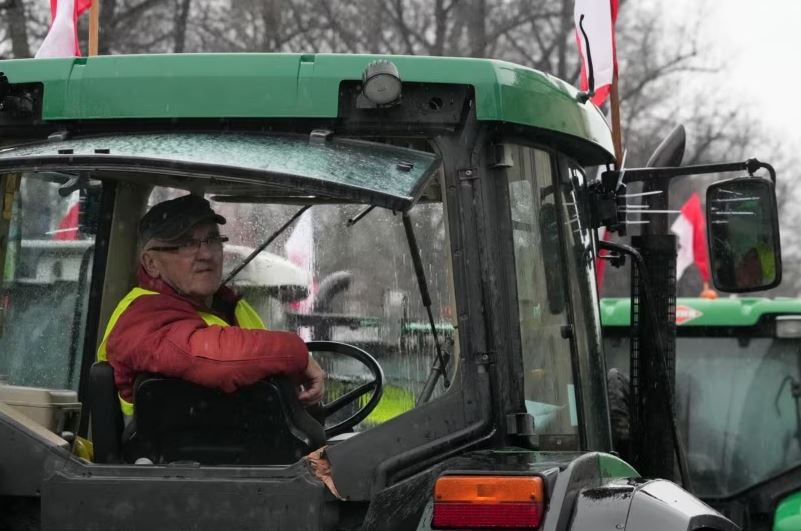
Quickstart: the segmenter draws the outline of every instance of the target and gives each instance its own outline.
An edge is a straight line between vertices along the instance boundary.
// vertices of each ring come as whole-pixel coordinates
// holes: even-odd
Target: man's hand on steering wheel
[[[313,352],[326,352],[350,358],[365,366],[370,372],[372,379],[365,381],[356,381],[357,386],[345,392],[333,400],[325,404],[321,403],[312,414],[318,421],[325,425],[325,433],[328,438],[353,430],[351,429],[364,420],[378,405],[383,393],[384,379],[383,371],[377,360],[367,352],[355,346],[335,341],[312,341],[307,343],[308,351]],[[343,420],[338,420],[332,425],[326,424],[327,419],[352,404],[357,404],[358,410]]]
[[[321,401],[324,391],[324,385],[325,373],[317,362],[310,356],[309,361],[305,370],[300,376],[300,388],[298,394],[299,401],[306,407],[316,404]]]

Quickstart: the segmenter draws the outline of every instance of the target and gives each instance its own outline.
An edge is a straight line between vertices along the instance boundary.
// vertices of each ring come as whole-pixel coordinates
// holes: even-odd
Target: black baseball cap
[[[154,205],[140,220],[138,231],[140,243],[144,244],[154,238],[165,241],[173,241],[178,239],[199,223],[207,221],[225,225],[226,219],[212,210],[209,201],[200,196],[189,194]]]

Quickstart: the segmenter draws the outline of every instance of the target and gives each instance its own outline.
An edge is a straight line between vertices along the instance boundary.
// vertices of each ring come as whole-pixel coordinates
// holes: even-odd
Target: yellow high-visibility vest
[[[97,361],[107,361],[107,341],[110,334],[124,312],[136,299],[143,296],[157,295],[160,293],[141,288],[135,287],[118,303],[109,320],[97,352]],[[241,328],[267,330],[257,311],[243,299],[240,299],[236,304],[234,313],[237,323]],[[226,327],[230,325],[218,316],[207,312],[198,312],[199,315],[208,326],[219,326]],[[123,414],[127,416],[133,415],[134,405],[118,395]]]
[[[773,249],[760,241],[755,247],[759,258],[763,279],[773,279],[776,274],[776,267]]]

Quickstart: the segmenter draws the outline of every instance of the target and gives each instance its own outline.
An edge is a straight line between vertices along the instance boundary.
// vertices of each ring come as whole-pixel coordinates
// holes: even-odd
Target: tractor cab
[[[792,529],[792,509],[801,497],[801,434],[799,420],[799,369],[801,361],[801,302],[796,299],[741,298],[678,298],[676,308],[676,391],[678,419],[682,429],[695,491],[699,497],[728,516],[745,530],[769,528],[779,530]],[[607,366],[629,372],[631,308],[628,299],[609,299],[600,301]]]
[[[261,54],[199,55],[0,61],[0,260],[4,290],[0,366],[8,374],[2,393],[25,387],[47,399],[61,420],[46,422],[0,394],[0,500],[6,508],[0,524],[31,522],[42,529],[461,529],[466,528],[597,529],[599,521],[632,529],[735,529],[732,523],[668,479],[644,479],[634,467],[613,454],[594,264],[601,246],[595,230],[604,226],[624,230],[624,173],[613,169],[612,137],[603,115],[582,94],[560,80],[530,69],[492,60],[389,56]],[[119,301],[135,286],[138,261],[137,223],[150,204],[188,193],[202,195],[228,220],[225,283],[242,291],[269,328],[298,333],[328,375],[323,403],[314,409],[299,406],[292,381],[272,378],[229,393],[162,375],[146,375],[136,383],[133,420],[123,419],[109,369],[96,354]],[[732,289],[758,289],[781,278],[777,241],[764,240],[774,268],[745,279],[734,272],[750,249],[726,246],[736,237],[762,233],[747,223],[727,223],[744,208],[760,214],[770,237],[776,228],[772,181],[753,174],[761,165],[749,162],[726,167],[750,176],[726,182],[713,204],[723,226],[714,239],[718,269]],[[661,296],[644,291],[641,305],[661,349]],[[619,247],[613,252],[632,255],[657,285],[669,275],[636,249]],[[626,176],[664,184],[675,167],[651,174],[627,170]],[[24,279],[36,279],[45,287],[23,295]],[[24,259],[33,240],[42,242],[35,258]],[[661,254],[670,258],[671,248],[657,241]],[[730,199],[751,201],[732,210]]]

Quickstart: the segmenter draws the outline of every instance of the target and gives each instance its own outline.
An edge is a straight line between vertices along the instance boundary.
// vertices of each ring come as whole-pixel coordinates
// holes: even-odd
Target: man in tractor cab
[[[141,219],[138,230],[140,266],[136,276],[138,284],[119,303],[111,316],[98,351],[97,360],[107,360],[112,366],[123,412],[127,417],[133,414],[134,384],[138,375],[148,372],[180,379],[229,392],[271,376],[289,376],[299,385],[298,398],[303,405],[316,404],[323,396],[324,372],[310,355],[302,339],[292,332],[268,331],[254,309],[231,289],[222,284],[223,243],[228,239],[220,234],[218,226],[226,223],[225,218],[213,211],[208,201],[197,195],[186,195],[154,205]]]

